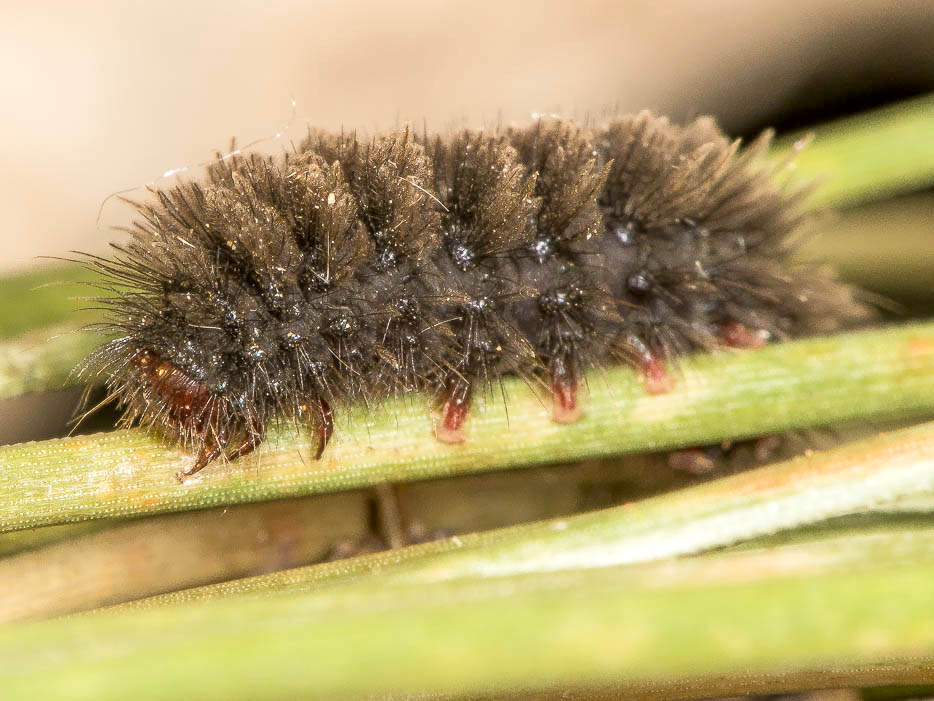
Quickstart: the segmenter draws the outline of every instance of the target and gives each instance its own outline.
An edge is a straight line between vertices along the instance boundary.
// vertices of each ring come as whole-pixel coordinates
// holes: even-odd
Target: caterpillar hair
[[[134,205],[139,216],[113,259],[87,258],[105,277],[106,332],[116,337],[90,356],[83,369],[105,376],[110,398],[124,409],[122,424],[142,423],[177,437],[197,455],[179,478],[194,474],[222,455],[232,460],[256,450],[272,420],[286,419],[316,431],[320,458],[342,407],[406,393],[428,392],[433,398],[437,438],[461,442],[473,396],[489,394],[506,374],[549,388],[556,422],[574,422],[582,413],[579,389],[584,371],[609,364],[629,363],[644,373],[647,392],[664,392],[671,384],[670,365],[682,354],[828,332],[865,320],[868,312],[856,293],[817,265],[793,261],[794,242],[808,218],[802,203],[805,192],[779,184],[775,166],[764,158],[771,136],[765,134],[745,148],[725,137],[708,117],[680,126],[644,111],[594,128],[565,120],[540,120],[525,128],[418,136],[405,128],[368,138],[314,130],[291,152],[276,156],[243,153],[212,162],[203,181],[184,181]]]

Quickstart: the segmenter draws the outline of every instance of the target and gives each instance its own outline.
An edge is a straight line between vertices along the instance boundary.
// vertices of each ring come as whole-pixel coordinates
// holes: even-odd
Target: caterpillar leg
[[[198,472],[223,454],[229,442],[229,434],[226,427],[218,425],[218,412],[212,410],[202,433],[202,441],[197,458],[192,465],[177,472],[176,477],[179,482],[185,482],[187,478]]]
[[[441,405],[438,417],[435,423],[435,435],[441,441],[447,443],[459,443],[467,439],[464,425],[469,414],[472,390],[471,383],[459,375],[453,375],[448,379],[441,397]]]
[[[723,342],[726,346],[734,348],[755,349],[761,348],[765,345],[766,341],[764,336],[740,322],[735,321],[731,321],[724,324],[721,328],[721,337]]]
[[[193,464],[189,467],[176,473],[176,477],[181,483],[202,469],[226,452],[230,440],[229,429],[218,426],[217,415],[215,411],[207,422],[207,430],[204,434],[198,456]],[[246,435],[240,445],[226,455],[228,460],[234,460],[253,452],[266,438],[266,427],[254,416]]]
[[[194,429],[194,433],[202,438],[197,458],[192,465],[177,472],[176,477],[179,482],[183,482],[192,475],[198,472],[223,454],[229,441],[228,429],[225,423],[220,421],[221,411],[221,405],[216,402],[210,402],[199,414],[194,415],[189,405],[181,405],[176,401],[169,409],[170,416],[182,425],[186,424]]]
[[[198,456],[192,465],[176,473],[176,478],[182,482],[205,467],[223,454],[230,439],[228,427],[222,418],[225,414],[224,404],[211,394],[205,385],[191,378],[170,362],[148,349],[138,349],[129,362],[156,405],[164,406],[167,427],[177,436],[199,436],[201,440]]]
[[[652,394],[665,394],[671,391],[674,387],[674,381],[667,369],[664,360],[656,354],[648,350],[643,356],[640,362],[640,367],[644,375],[644,386],[647,393]]]
[[[549,371],[553,402],[552,418],[555,422],[564,424],[576,422],[583,415],[583,411],[578,402],[578,378],[572,362],[562,356],[553,356],[549,362]]]
[[[316,427],[318,438],[318,444],[315,456],[316,460],[320,459],[327,444],[333,434],[334,429],[332,409],[326,400],[322,399],[318,399],[318,404],[319,414],[317,418]]]
[[[674,387],[674,380],[668,371],[663,357],[639,337],[631,334],[626,340],[625,347],[627,357],[643,374],[645,391],[650,394],[664,394],[670,392]]]
[[[247,455],[255,450],[266,439],[266,430],[264,425],[260,423],[256,416],[251,419],[250,428],[242,443],[233,451],[227,454],[228,460],[233,460]]]
[[[187,478],[198,472],[216,459],[221,455],[226,444],[223,446],[212,436],[206,436],[204,441],[199,449],[199,453],[194,463],[190,466],[181,470],[176,473],[176,479],[183,484]]]

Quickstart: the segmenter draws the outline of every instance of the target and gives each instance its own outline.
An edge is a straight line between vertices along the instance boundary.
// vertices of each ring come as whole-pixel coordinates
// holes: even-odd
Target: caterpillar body
[[[220,158],[209,166],[205,179],[154,191],[151,201],[135,204],[139,217],[113,259],[90,258],[88,264],[106,276],[107,332],[117,336],[90,356],[84,368],[105,375],[110,397],[124,407],[123,422],[161,428],[198,453],[180,480],[222,456],[232,459],[251,453],[264,439],[269,421],[282,417],[316,431],[320,458],[342,405],[413,392],[433,395],[436,434],[442,441],[462,441],[472,398],[511,373],[550,390],[555,421],[572,422],[582,413],[577,391],[583,371],[606,364],[629,363],[644,372],[647,391],[664,392],[671,382],[666,367],[680,354],[831,331],[864,318],[866,310],[853,291],[813,264],[793,262],[794,240],[808,218],[802,207],[803,191],[782,187],[765,155],[769,133],[742,150],[705,117],[681,127],[645,111],[595,128],[566,120],[538,121],[524,128],[420,136],[405,128],[368,138],[313,130],[293,151],[277,156],[249,154]]]

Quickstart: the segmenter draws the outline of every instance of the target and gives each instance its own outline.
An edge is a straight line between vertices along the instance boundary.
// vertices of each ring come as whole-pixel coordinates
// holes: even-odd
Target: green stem
[[[569,517],[462,536],[423,545],[180,592],[130,604],[145,607],[260,592],[303,589],[365,577],[384,584],[400,581],[430,583],[455,579],[501,577],[524,573],[613,566],[695,554],[850,514],[877,512],[907,496],[930,494],[934,489],[934,422],[877,436],[843,447],[759,469],[619,507]]]
[[[571,426],[552,423],[547,404],[517,380],[505,382],[510,411],[496,400],[478,408],[472,420],[470,441],[452,446],[433,440],[427,408],[410,400],[391,402],[368,415],[340,416],[340,431],[319,462],[313,459],[314,437],[285,430],[272,434],[258,454],[229,464],[216,463],[180,486],[173,475],[193,458],[147,432],[135,430],[0,447],[0,531],[97,518],[149,514],[343,490],[382,483],[442,477],[535,464],[565,462],[589,457],[675,448],[851,421],[930,416],[934,411],[934,323],[870,331],[771,346],[757,351],[708,354],[686,358],[677,372],[676,390],[661,396],[647,395],[638,376],[625,367],[611,368],[590,378],[586,417]]]
[[[96,295],[93,289],[84,283],[100,279],[98,275],[77,264],[62,264],[56,263],[43,266],[38,269],[6,276],[0,279],[0,339],[7,339],[41,327],[52,326],[75,321],[75,316],[91,318],[94,314],[81,312],[82,308],[92,305],[85,298]]]
[[[934,182],[934,94],[918,98],[821,125],[807,134],[792,134],[781,138],[775,145],[774,153],[782,156],[805,136],[811,136],[810,141],[793,160],[795,175],[805,181],[816,180],[819,185],[810,199],[811,203],[821,206],[848,207],[865,202],[879,200],[904,192],[922,189]]]
[[[74,385],[82,380],[73,373],[77,364],[100,344],[101,336],[90,333],[77,331],[72,325],[38,330],[0,344],[0,400],[12,398],[28,393],[60,389],[68,385]]]
[[[0,632],[0,688],[5,699],[155,699],[170,693],[184,698],[353,698],[426,693],[499,695],[527,690],[612,690],[630,698],[723,696],[762,690],[779,691],[826,686],[830,674],[838,684],[931,682],[934,672],[934,528],[923,524],[770,549],[714,554],[703,558],[627,567],[439,583],[432,585],[363,580],[340,587],[268,597],[192,603],[149,610],[115,610],[99,615],[8,627]]]
[[[191,586],[251,575],[260,571],[294,567],[325,558],[337,541],[359,539],[367,533],[367,497],[356,492],[301,500],[285,500],[142,519],[52,545],[0,559],[0,622],[70,613]]]

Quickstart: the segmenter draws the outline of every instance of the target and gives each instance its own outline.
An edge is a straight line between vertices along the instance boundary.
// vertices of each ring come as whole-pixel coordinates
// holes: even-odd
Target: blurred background
[[[276,1],[267,3],[162,1],[158,3],[65,2],[29,3],[13,0],[0,4],[0,208],[5,218],[0,240],[0,271],[23,270],[42,255],[61,255],[71,249],[101,253],[129,213],[115,198],[108,201],[97,224],[98,210],[109,194],[155,182],[164,172],[201,163],[236,137],[241,145],[266,138],[259,148],[279,150],[307,126],[371,130],[406,120],[436,128],[529,120],[535,112],[588,117],[649,108],[681,119],[714,113],[730,133],[747,136],[766,126],[795,129],[934,88],[934,3],[918,0],[765,0],[567,1],[439,3],[421,0],[381,3]]]

